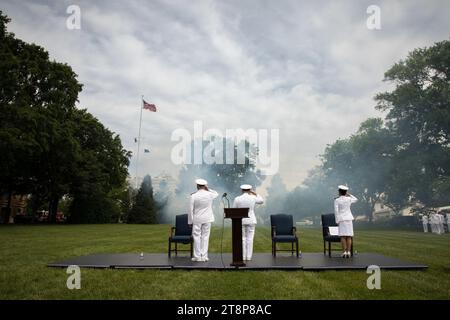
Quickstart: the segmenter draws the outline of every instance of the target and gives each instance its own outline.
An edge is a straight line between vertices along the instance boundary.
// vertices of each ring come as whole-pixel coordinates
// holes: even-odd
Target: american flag
[[[157,111],[156,106],[157,105],[153,104],[147,103],[144,99],[143,102],[143,109],[148,110],[154,112],[156,112]]]

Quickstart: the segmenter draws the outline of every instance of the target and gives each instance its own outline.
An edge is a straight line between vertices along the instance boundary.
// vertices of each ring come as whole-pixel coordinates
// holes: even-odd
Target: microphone
[[[227,192],[223,193],[222,198],[223,200],[225,198],[227,202],[228,206],[229,209],[230,207],[230,202],[228,198],[227,197],[227,193],[225,193]]]

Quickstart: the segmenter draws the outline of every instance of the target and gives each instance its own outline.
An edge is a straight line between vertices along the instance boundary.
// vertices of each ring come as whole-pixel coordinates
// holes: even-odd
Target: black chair
[[[282,214],[270,215],[271,224],[272,244],[272,253],[275,258],[277,250],[276,243],[291,243],[291,250],[284,250],[278,249],[278,251],[290,251],[292,255],[294,252],[294,242],[296,246],[295,250],[297,258],[299,255],[299,249],[298,238],[296,234],[296,228],[293,224],[293,219],[292,215]]]
[[[322,226],[323,235],[324,247],[324,255],[326,255],[327,249],[326,243],[328,243],[328,254],[330,258],[331,256],[331,252],[332,250],[331,243],[334,242],[340,243],[341,241],[340,237],[337,235],[331,235],[329,229],[329,227],[338,227],[338,225],[335,221],[335,214],[331,213],[332,214],[325,214],[321,216]],[[352,238],[351,255],[352,257],[353,255],[353,240]],[[338,250],[333,250],[336,251]]]
[[[188,223],[188,214],[176,215],[176,220],[175,227],[171,227],[170,231],[169,242],[169,249],[168,254],[169,258],[171,257],[171,253],[173,250],[177,256],[178,251],[190,251],[190,256],[193,257],[193,243],[192,230]],[[185,244],[190,244],[190,250],[182,250],[178,249],[178,243]],[[172,249],[172,243],[176,244],[175,245],[174,249]]]

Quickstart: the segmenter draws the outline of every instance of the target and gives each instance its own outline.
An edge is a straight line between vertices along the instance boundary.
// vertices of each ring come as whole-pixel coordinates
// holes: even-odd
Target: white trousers
[[[205,223],[201,224],[193,224],[192,230],[192,234],[194,242],[194,250],[193,254],[195,258],[201,259],[208,258],[208,251],[210,231],[211,227],[211,223]]]
[[[436,223],[435,222],[431,223],[432,234],[433,233],[439,234],[439,225]]]
[[[243,237],[242,242],[243,240],[243,259],[246,260],[251,260],[253,252],[253,242],[255,231],[255,224],[244,224],[242,228],[242,233]]]
[[[424,232],[428,232],[428,224],[427,223],[423,223],[423,226]]]
[[[441,222],[439,222],[438,225],[438,233],[440,234],[444,234],[445,232],[444,228],[444,224]]]

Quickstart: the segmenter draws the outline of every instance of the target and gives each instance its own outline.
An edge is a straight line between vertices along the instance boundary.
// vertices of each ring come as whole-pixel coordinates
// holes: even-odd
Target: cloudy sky
[[[44,46],[56,61],[70,63],[84,85],[79,107],[86,108],[121,137],[125,148],[135,151],[141,96],[160,107],[157,113],[143,112],[142,147],[150,149],[150,153],[141,155],[140,171],[156,175],[165,171],[176,177],[179,168],[171,162],[170,154],[175,143],[170,140],[172,131],[182,127],[192,132],[195,120],[203,121],[204,128],[231,129],[235,128],[280,129],[280,173],[289,188],[301,184],[309,169],[316,165],[326,145],[355,132],[362,121],[369,117],[383,115],[374,109],[373,95],[389,88],[389,84],[382,82],[384,71],[414,48],[431,45],[450,36],[450,1],[363,1],[239,0],[215,1],[201,0],[169,1],[157,0],[135,1],[14,1],[0,0],[0,7],[12,20],[8,29],[24,40]],[[368,5],[379,5],[381,12],[381,30],[369,30],[366,25]],[[81,30],[67,30],[67,7],[74,4],[81,8]],[[129,171],[134,176],[134,160]]]

